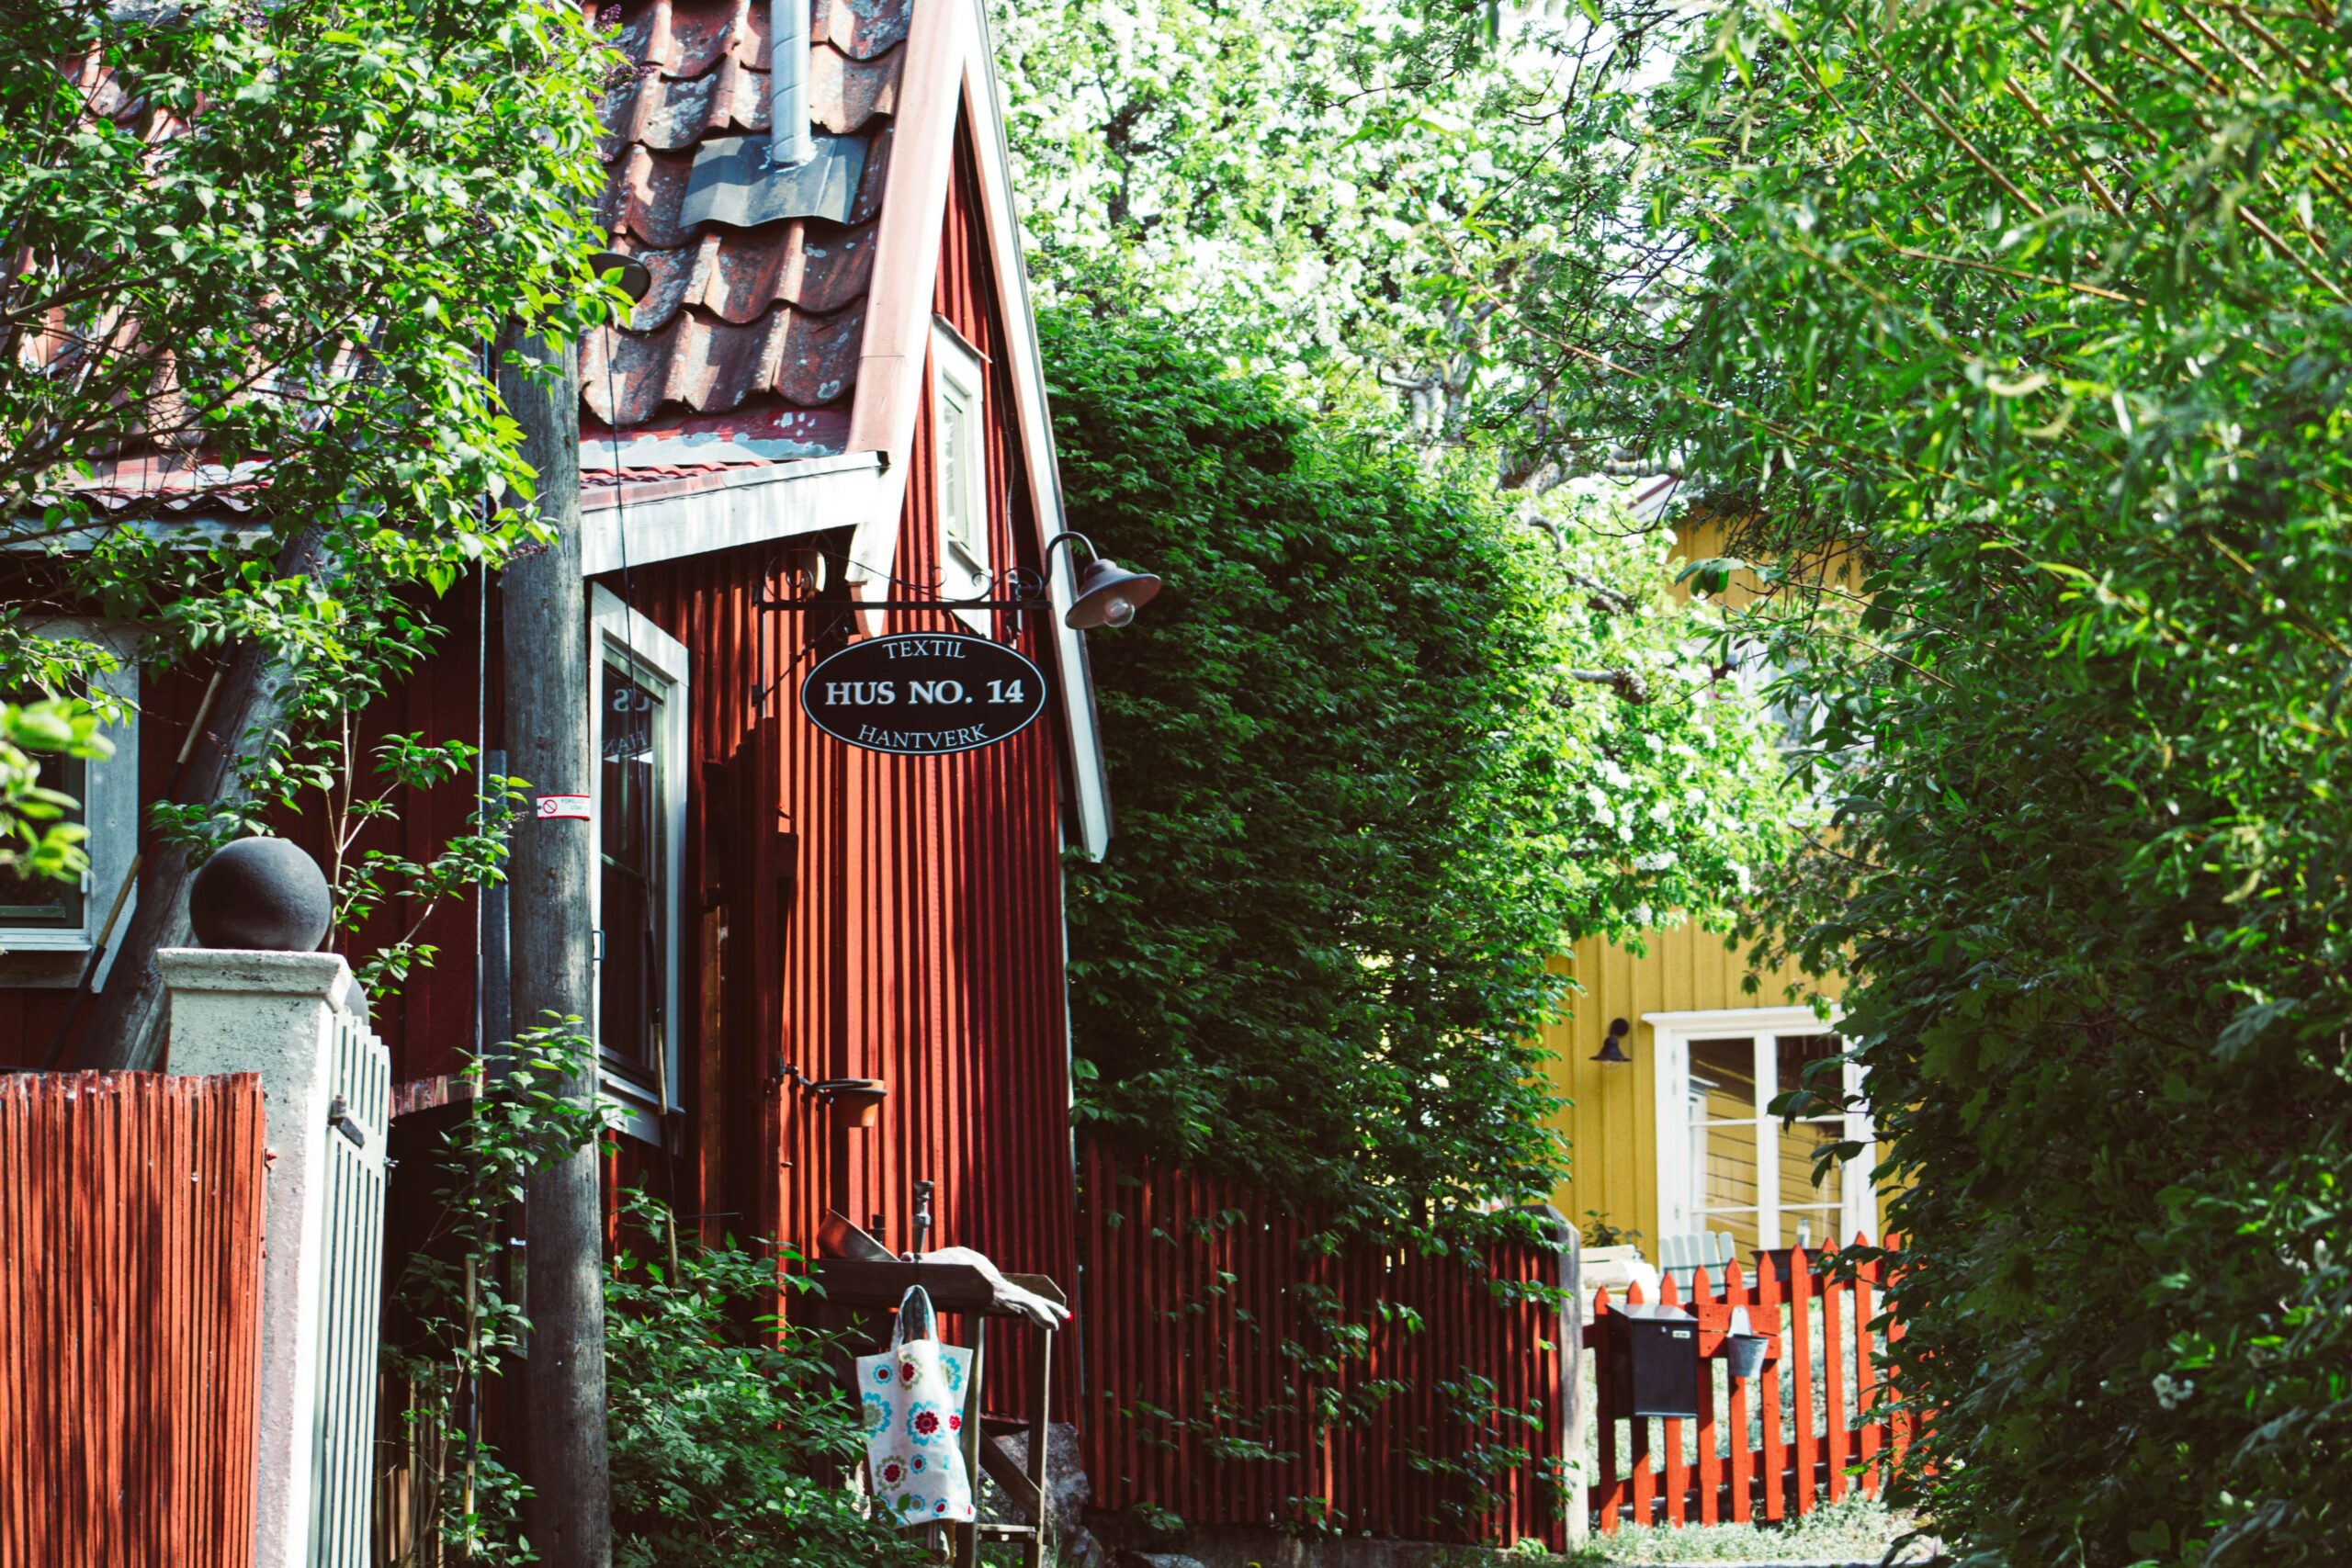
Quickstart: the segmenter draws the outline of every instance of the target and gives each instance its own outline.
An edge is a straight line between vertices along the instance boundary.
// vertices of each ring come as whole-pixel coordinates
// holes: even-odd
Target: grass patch
[[[1620,1565],[1723,1563],[1879,1563],[1894,1541],[1920,1527],[1914,1516],[1891,1509],[1872,1498],[1856,1498],[1826,1506],[1779,1526],[1696,1526],[1679,1529],[1627,1527],[1608,1537],[1596,1537],[1585,1551],[1568,1558],[1530,1555],[1528,1562],[1589,1568],[1616,1568]],[[1894,1562],[1906,1565],[1929,1563],[1938,1558],[1938,1543],[1923,1540],[1908,1544]]]

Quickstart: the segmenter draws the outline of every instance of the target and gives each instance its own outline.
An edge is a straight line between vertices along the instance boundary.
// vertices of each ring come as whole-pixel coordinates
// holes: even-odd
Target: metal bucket
[[[1724,1344],[1724,1352],[1730,1376],[1735,1381],[1752,1378],[1759,1371],[1763,1364],[1769,1341],[1765,1336],[1751,1334],[1732,1334],[1726,1336]]]

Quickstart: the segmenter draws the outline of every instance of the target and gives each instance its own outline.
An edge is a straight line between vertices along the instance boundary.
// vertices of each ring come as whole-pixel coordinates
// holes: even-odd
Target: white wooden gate
[[[338,1011],[333,1026],[321,1258],[317,1426],[313,1448],[311,1562],[315,1568],[369,1568],[372,1490],[390,1072],[387,1050],[364,1021],[351,1012]]]

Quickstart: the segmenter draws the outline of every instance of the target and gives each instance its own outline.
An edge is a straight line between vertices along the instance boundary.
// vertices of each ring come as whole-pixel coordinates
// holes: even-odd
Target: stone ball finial
[[[188,893],[189,918],[197,941],[204,948],[292,952],[316,951],[328,934],[333,905],[326,878],[315,861],[300,847],[283,839],[258,837],[233,841],[215,852],[195,874]]]

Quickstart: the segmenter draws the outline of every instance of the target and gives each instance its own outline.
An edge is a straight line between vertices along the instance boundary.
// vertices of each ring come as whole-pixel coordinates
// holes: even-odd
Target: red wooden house
[[[678,772],[635,796],[664,803],[677,882],[649,925],[661,931],[656,995],[605,1043],[640,1093],[669,1082],[672,1144],[691,1172],[690,1213],[740,1211],[763,1232],[807,1247],[829,1204],[906,1246],[915,1180],[936,1183],[934,1237],[1068,1282],[1074,1273],[1060,857],[1071,846],[1100,856],[1109,822],[1081,636],[1063,626],[1072,562],[1043,547],[1060,529],[1060,501],[981,11],[972,0],[817,0],[805,45],[772,39],[770,7],[745,0],[658,0],[621,8],[620,43],[639,72],[607,100],[608,223],[616,249],[643,260],[651,286],[626,332],[599,334],[582,355],[587,570],[596,577],[608,690],[629,672],[676,680]],[[800,710],[798,684],[813,662],[854,633],[970,631],[1011,643],[1041,666],[1053,696],[1044,719],[1003,742],[953,755],[905,756],[858,749],[819,732]],[[1051,582],[1051,611],[761,611],[763,598],[891,601],[1000,596],[1015,571]],[[889,1088],[875,1130],[839,1134],[806,1085],[838,1078],[879,1078]],[[611,852],[628,824],[606,808],[607,904],[631,881]],[[779,135],[771,105],[794,98],[793,64],[806,108]],[[628,787],[608,761],[605,789]]]
[[[974,0],[816,0],[771,7],[747,0],[630,0],[600,15],[631,62],[606,100],[605,220],[614,249],[643,263],[650,286],[626,329],[600,333],[581,355],[584,539],[600,742],[599,1030],[607,1088],[629,1109],[623,1165],[708,1226],[812,1249],[820,1213],[833,1206],[907,1247],[916,1181],[935,1183],[932,1237],[1070,1284],[1075,1272],[1061,866],[1066,852],[1102,853],[1110,826],[1081,634],[1066,627],[1076,562],[1045,547],[1062,525],[1059,491],[980,6]],[[816,660],[853,640],[898,631],[968,632],[1016,648],[1043,671],[1049,696],[1040,719],[1001,742],[945,755],[890,755],[821,734],[801,711],[800,682]],[[138,807],[162,792],[201,687],[186,673],[149,683],[140,729],[86,779],[96,873],[82,897],[1,916],[0,1061],[39,1062],[51,1042],[135,839]],[[407,1109],[431,1107],[469,1052],[504,1037],[502,911],[495,901],[443,908],[422,934],[441,957],[376,1010]],[[501,744],[496,583],[461,588],[438,603],[444,645],[379,715],[384,730]],[[424,854],[464,825],[461,788],[409,801],[390,848]],[[873,1128],[842,1131],[810,1086],[838,1078],[880,1079],[888,1092]],[[859,609],[860,603],[1006,596],[1023,581],[1050,604],[1021,610]]]

